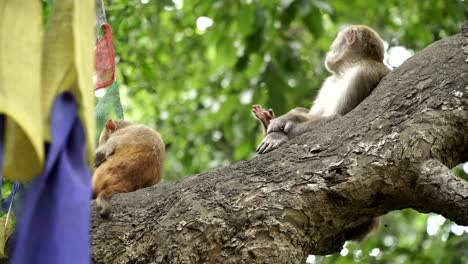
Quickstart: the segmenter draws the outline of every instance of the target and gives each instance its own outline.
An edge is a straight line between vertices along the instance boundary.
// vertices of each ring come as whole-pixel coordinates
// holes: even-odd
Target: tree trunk
[[[460,225],[468,225],[468,183],[455,176],[450,169],[468,158],[468,25],[464,25],[462,33],[436,42],[417,54],[384,78],[370,96],[355,109],[343,117],[293,140],[273,152],[228,166],[185,178],[176,183],[154,186],[131,193],[117,195],[112,199],[113,217],[103,221],[93,208],[92,227],[93,263],[303,263],[309,254],[328,254],[339,252],[352,231],[374,217],[403,208],[413,208],[423,213],[431,212],[438,213]]]

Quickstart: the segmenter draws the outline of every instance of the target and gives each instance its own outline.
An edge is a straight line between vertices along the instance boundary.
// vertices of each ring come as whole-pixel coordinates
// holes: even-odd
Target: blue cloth
[[[24,199],[21,205],[21,217],[17,225],[13,241],[13,246],[10,260],[12,264],[90,264],[90,221],[91,173],[85,158],[85,134],[80,120],[77,115],[77,108],[73,96],[67,92],[58,96],[54,103],[51,116],[51,125],[52,141],[47,149],[45,166],[43,172],[34,179],[31,185],[26,188]]]

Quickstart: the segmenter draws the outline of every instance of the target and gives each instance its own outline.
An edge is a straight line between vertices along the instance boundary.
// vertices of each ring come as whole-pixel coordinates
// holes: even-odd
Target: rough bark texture
[[[102,220],[94,208],[92,217],[93,263],[303,263],[308,254],[329,254],[340,251],[349,231],[376,216],[404,208],[413,208],[421,212],[435,212],[461,225],[468,225],[468,183],[456,177],[449,169],[468,158],[468,26],[461,34],[436,42],[417,54],[387,76],[370,96],[354,110],[345,116],[298,138],[270,153],[226,167],[188,177],[176,183],[150,187],[132,193],[117,195],[112,199],[113,217],[109,220]]]

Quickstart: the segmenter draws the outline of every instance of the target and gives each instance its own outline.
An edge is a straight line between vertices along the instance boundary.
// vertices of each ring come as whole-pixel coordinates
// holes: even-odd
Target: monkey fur
[[[310,110],[300,107],[295,108],[282,116],[275,118],[272,109],[266,110],[258,105],[254,105],[252,110],[255,116],[262,124],[267,134],[258,147],[256,152],[263,154],[275,149],[288,140],[329,122],[349,112],[365,99],[378,84],[384,76],[391,71],[383,64],[384,56],[384,48],[383,41],[373,29],[363,25],[351,25],[339,32],[326,56],[325,67],[332,75],[325,80]],[[346,231],[346,240],[361,241],[369,234],[378,229],[381,221],[381,217],[375,217],[369,221]]]
[[[122,120],[114,120],[108,119],[100,136],[98,147],[95,154],[95,164],[96,168],[92,180],[93,195],[96,197],[96,202],[99,209],[99,214],[104,218],[109,217],[111,211],[111,207],[109,201],[114,194],[130,192],[159,183],[161,181],[165,151],[165,145],[159,133],[145,126]]]
[[[310,111],[300,107],[295,108],[284,115],[276,118],[274,116],[266,117],[261,114],[266,112],[261,106],[255,105],[252,111],[264,126],[267,122],[266,135],[258,147],[256,152],[263,154],[275,149],[285,142],[295,137],[348,113],[367,97],[380,81],[390,70],[383,64],[384,54],[384,48],[383,41],[373,29],[363,25],[352,25],[339,32],[326,56],[325,63],[326,68],[332,75],[326,79],[321,87]]]

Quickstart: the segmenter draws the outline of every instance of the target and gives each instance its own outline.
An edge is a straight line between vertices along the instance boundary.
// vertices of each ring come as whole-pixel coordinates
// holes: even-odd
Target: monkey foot
[[[256,118],[260,120],[264,125],[268,126],[270,120],[274,118],[274,113],[272,109],[265,110],[262,106],[258,105],[253,105],[252,107],[252,111]]]

